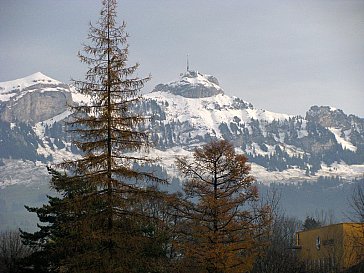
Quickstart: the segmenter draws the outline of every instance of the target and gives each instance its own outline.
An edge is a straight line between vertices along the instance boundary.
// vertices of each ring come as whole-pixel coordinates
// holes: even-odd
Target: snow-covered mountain
[[[58,115],[63,114],[67,109],[67,104],[78,102],[83,99],[72,87],[51,78],[39,72],[38,72],[27,77],[11,81],[0,83],[0,119],[7,122],[16,123],[22,122],[32,124],[54,118]]]
[[[174,156],[179,155],[188,155],[196,148],[214,138],[223,138],[232,141],[239,152],[246,153],[252,163],[252,172],[258,180],[263,182],[313,180],[320,176],[338,176],[348,179],[361,178],[364,172],[364,119],[351,115],[347,115],[340,110],[325,106],[312,106],[304,117],[275,113],[257,108],[240,98],[227,96],[215,77],[194,71],[189,71],[180,75],[179,79],[169,83],[157,85],[153,91],[145,95],[145,100],[131,109],[153,117],[152,121],[143,128],[148,130],[155,145],[151,152],[162,159],[161,164],[172,176],[176,175],[174,167]],[[63,120],[70,115],[66,104],[87,102],[87,98],[81,95],[71,86],[50,78],[39,72],[21,79],[0,83],[0,174],[0,186],[32,181],[30,173],[34,173],[34,169],[76,155],[78,150],[71,144],[69,137],[65,132]],[[21,171],[14,168],[19,160],[23,161]]]
[[[63,120],[71,114],[67,106],[73,103],[82,103],[87,99],[76,91],[73,87],[53,79],[39,72],[27,77],[11,81],[0,83],[0,163],[7,160],[27,160],[34,163],[40,164],[40,162],[46,164],[57,160],[61,160],[65,155],[72,156],[75,149],[70,147],[70,143],[64,131]],[[0,178],[0,183],[7,183]]]
[[[166,84],[157,85],[154,91],[145,96],[146,100],[140,107],[139,111],[155,116],[148,128],[158,150],[165,154],[164,158],[179,152],[183,154],[197,147],[213,138],[223,138],[232,141],[237,149],[248,155],[253,165],[252,171],[258,180],[266,182],[273,181],[291,181],[316,179],[320,176],[338,176],[350,179],[363,176],[364,170],[364,120],[353,115],[347,115],[340,110],[325,106],[313,106],[307,113],[305,117],[282,114],[254,108],[252,104],[239,98],[226,95],[218,83],[216,78],[193,71],[182,74],[179,80]],[[201,89],[206,91],[201,93]]]

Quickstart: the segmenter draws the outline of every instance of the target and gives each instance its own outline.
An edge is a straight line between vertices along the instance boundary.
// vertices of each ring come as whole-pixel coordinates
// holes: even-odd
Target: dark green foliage
[[[308,230],[316,228],[323,226],[322,225],[319,220],[317,220],[312,217],[307,216],[303,224],[303,230]]]
[[[124,217],[114,221],[115,233],[112,242],[119,245],[112,254],[116,254],[120,261],[111,260],[105,253],[109,246],[110,241],[102,235],[107,226],[104,215],[103,217],[105,205],[102,200],[95,198],[95,189],[93,185],[85,180],[73,178],[50,169],[52,176],[51,184],[58,193],[59,197],[48,197],[48,203],[39,208],[31,208],[27,207],[28,211],[36,213],[41,223],[38,231],[31,233],[22,231],[23,243],[33,249],[34,253],[23,262],[29,272],[63,272],[62,270],[69,272],[97,272],[106,268],[115,272],[149,272],[165,272],[168,264],[167,254],[170,237],[169,230],[165,223],[166,211],[165,195],[156,191],[146,191],[144,196],[139,195],[129,195],[129,213]],[[130,211],[134,212],[133,216]]]
[[[49,171],[52,176],[51,185],[58,193],[60,197],[54,197],[48,196],[48,203],[38,208],[34,208],[26,207],[28,211],[36,213],[39,219],[42,224],[38,225],[39,230],[33,233],[22,231],[22,236],[24,244],[32,248],[34,252],[25,262],[27,267],[32,269],[32,272],[59,272],[63,260],[66,260],[73,255],[76,247],[87,249],[86,244],[83,243],[79,232],[82,227],[88,220],[88,214],[96,211],[98,204],[83,203],[80,207],[78,203],[83,202],[83,198],[92,193],[92,186],[85,181],[72,179],[65,174],[62,174],[50,168]]]

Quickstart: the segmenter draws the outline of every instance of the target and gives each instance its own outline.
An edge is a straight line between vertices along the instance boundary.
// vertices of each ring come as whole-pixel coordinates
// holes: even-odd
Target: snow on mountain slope
[[[361,177],[364,169],[363,146],[364,148],[363,120],[352,115],[347,116],[340,110],[329,107],[323,107],[313,106],[308,112],[306,118],[277,113],[255,108],[249,103],[235,97],[230,97],[222,93],[212,92],[217,88],[213,87],[212,91],[201,94],[199,86],[204,85],[207,80],[207,76],[199,73],[187,73],[182,75],[179,81],[158,85],[153,92],[145,95],[147,105],[143,107],[151,115],[156,112],[155,121],[147,128],[152,134],[152,139],[157,143],[156,148],[171,154],[175,154],[176,147],[189,152],[214,138],[223,138],[233,142],[241,152],[247,154],[253,165],[252,173],[261,181],[283,181],[316,180],[318,175],[331,176],[338,176],[350,179]],[[168,159],[165,163],[166,169],[173,169],[173,164]],[[186,89],[181,91],[181,85]],[[331,169],[332,164],[337,167]]]
[[[201,85],[207,88],[213,88],[220,91],[221,92],[223,92],[223,90],[219,85],[217,79],[210,75],[204,75],[196,71],[188,71],[187,73],[183,74],[180,80],[168,83],[165,85],[172,87],[173,89],[177,87],[187,87],[191,85],[193,86],[200,85]]]
[[[21,91],[30,87],[38,84],[53,85],[57,85],[62,84],[61,82],[53,79],[39,72],[33,74],[23,78],[5,82],[1,82],[0,85],[0,101],[7,101],[16,96],[21,94],[20,93]],[[47,91],[57,91],[57,89],[55,88],[47,88]],[[30,92],[33,90],[28,90],[26,91]]]
[[[89,99],[85,96],[77,92],[74,87],[53,79],[39,72],[21,79],[0,83],[0,102],[1,106],[0,111],[0,119],[5,121],[12,122],[19,121],[17,122],[35,123],[44,121],[60,115],[64,118],[67,113],[69,104],[76,103],[80,104],[89,102]]]
[[[276,182],[294,184],[305,181],[315,182],[320,177],[340,177],[340,178],[348,181],[362,178],[364,173],[364,164],[349,165],[344,162],[339,163],[335,162],[330,165],[322,164],[320,169],[315,175],[307,174],[306,170],[296,167],[289,168],[282,171],[276,170],[270,170],[260,165],[249,160],[248,162],[251,166],[251,170],[250,174],[255,178],[257,182],[268,185]],[[162,150],[155,148],[150,148],[150,154],[145,154],[145,156],[153,156],[161,160],[157,163],[160,165],[166,170],[168,170],[169,180],[180,177],[176,164],[176,157],[182,157],[193,158],[193,150],[187,150],[181,147],[174,147],[166,150]],[[245,154],[245,152],[239,148],[235,148],[237,153]],[[132,153],[129,155],[137,155]],[[137,156],[141,156],[139,152]]]
[[[305,117],[287,115],[254,108],[253,105],[239,98],[226,95],[215,77],[194,71],[189,71],[180,75],[180,79],[166,84],[157,85],[153,92],[144,95],[144,100],[133,109],[141,114],[153,117],[144,129],[149,132],[155,146],[151,151],[151,155],[162,159],[161,163],[172,176],[178,176],[174,161],[177,155],[191,156],[194,148],[199,147],[212,139],[223,138],[232,142],[239,153],[247,154],[252,165],[252,173],[260,182],[314,180],[321,176],[338,176],[348,179],[361,177],[364,170],[364,120],[352,115],[348,116],[340,110],[327,107],[312,106]],[[69,136],[65,133],[63,121],[71,114],[66,104],[72,103],[87,104],[91,100],[80,93],[73,87],[52,79],[39,72],[25,78],[0,84],[0,123],[0,156],[0,160],[11,158],[44,164],[55,163],[78,155],[77,149],[71,144]]]
[[[329,127],[328,129],[334,134],[337,141],[342,147],[343,149],[347,149],[352,151],[355,152],[357,151],[357,147],[354,146],[351,142],[346,139],[346,136],[342,136],[342,132],[340,128],[335,128]]]
[[[25,93],[29,93],[41,90],[42,93],[47,91],[54,92],[61,91],[68,92],[72,93],[73,102],[78,103],[86,103],[90,101],[90,99],[76,91],[76,90],[72,85],[68,85],[56,80],[49,77],[40,72],[38,72],[31,75],[18,79],[4,82],[0,82],[0,102],[5,102],[11,99],[15,100],[20,98]]]
[[[50,136],[46,134],[46,128],[52,128],[52,126],[58,122],[58,124],[63,124],[62,120],[70,115],[70,111],[67,111],[51,119],[47,120],[43,122],[36,123],[33,127],[35,133],[39,138],[42,142],[42,145],[38,145],[36,150],[37,154],[45,157],[46,158],[52,158],[52,163],[57,164],[69,159],[74,158],[80,155],[73,154],[71,147],[71,143],[64,140],[63,141]],[[60,143],[61,145],[56,146],[56,142]],[[38,164],[43,165],[39,161]]]
[[[240,123],[250,123],[252,119],[264,121],[264,122],[281,121],[286,120],[294,116],[276,113],[260,109],[255,109],[251,104],[236,97],[232,97],[225,95],[216,78],[210,75],[204,75],[195,71],[189,71],[182,75],[178,81],[157,85],[151,93],[144,95],[145,100],[154,101],[162,106],[163,110],[167,116],[163,123],[167,124],[171,122],[188,123],[201,135],[209,133],[219,138],[223,137],[220,127],[222,123],[229,123],[234,120]],[[201,94],[201,85],[205,90]]]
[[[167,115],[166,122],[173,121],[178,121],[182,123],[187,121],[191,123],[194,127],[203,131],[215,132],[217,138],[221,138],[222,136],[219,127],[221,123],[226,122],[239,118],[241,123],[249,123],[253,119],[261,120],[269,122],[289,119],[290,115],[275,113],[260,109],[249,108],[245,109],[236,106],[237,98],[221,94],[209,97],[197,98],[187,98],[167,92],[152,92],[143,96],[146,99],[154,100],[163,105],[167,105],[165,108]]]

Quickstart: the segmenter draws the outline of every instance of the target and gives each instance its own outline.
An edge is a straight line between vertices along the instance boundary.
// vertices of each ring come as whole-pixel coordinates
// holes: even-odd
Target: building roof
[[[364,228],[364,223],[356,222],[342,222],[344,223],[339,223],[323,226],[318,227],[306,230],[297,231],[297,233],[309,232],[310,231],[318,230],[330,227],[341,225],[349,225],[353,226],[354,225],[363,226]]]

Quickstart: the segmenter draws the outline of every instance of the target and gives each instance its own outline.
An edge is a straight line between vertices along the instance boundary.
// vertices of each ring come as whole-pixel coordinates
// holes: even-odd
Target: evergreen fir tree
[[[307,216],[304,222],[302,228],[303,226],[303,230],[308,230],[316,228],[323,226],[322,225],[320,221],[312,217]]]
[[[91,44],[84,47],[84,52],[79,54],[81,61],[87,64],[89,68],[84,81],[75,81],[76,88],[83,94],[91,98],[91,104],[74,106],[75,119],[70,124],[79,140],[74,142],[83,153],[82,158],[75,161],[67,162],[63,165],[75,173],[75,178],[85,179],[97,188],[89,200],[98,199],[101,206],[97,214],[89,217],[97,220],[97,224],[93,229],[95,240],[99,242],[100,249],[96,256],[86,258],[97,262],[97,266],[102,268],[103,272],[133,272],[132,267],[136,262],[135,258],[143,247],[143,240],[149,240],[143,231],[144,225],[147,221],[147,215],[139,209],[139,204],[149,197],[153,189],[142,189],[135,184],[135,180],[151,179],[157,181],[158,179],[149,173],[136,170],[131,167],[135,161],[141,163],[150,161],[145,157],[140,155],[139,151],[148,149],[148,139],[146,133],[138,131],[138,126],[146,118],[134,113],[129,109],[140,100],[139,91],[149,78],[142,79],[132,76],[139,65],[127,66],[128,49],[125,25],[117,26],[116,19],[116,0],[104,0],[100,18],[96,27],[91,25],[89,36]]]
[[[28,246],[33,250],[32,254],[24,260],[23,267],[28,269],[26,272],[60,272],[62,267],[62,260],[69,256],[73,256],[77,252],[76,248],[86,250],[90,245],[81,240],[86,237],[81,235],[84,229],[88,227],[83,224],[89,223],[88,216],[98,209],[98,204],[91,205],[89,201],[87,207],[79,204],[83,202],[84,197],[91,193],[95,190],[93,186],[85,181],[81,180],[71,179],[65,174],[49,168],[48,170],[52,177],[50,184],[56,191],[58,195],[57,197],[48,196],[48,203],[39,208],[33,208],[26,206],[27,211],[36,213],[39,219],[42,224],[38,224],[39,231],[32,233],[21,231],[23,243]]]
[[[163,221],[154,216],[146,204],[155,199],[163,203],[164,194],[160,193],[154,185],[149,186],[145,181],[162,182],[151,173],[132,168],[135,161],[140,165],[152,161],[139,153],[148,149],[148,134],[137,130],[146,119],[129,109],[141,99],[139,92],[149,78],[138,78],[133,75],[139,65],[127,66],[128,49],[125,25],[117,26],[116,19],[116,0],[103,0],[100,18],[96,26],[91,25],[89,35],[90,45],[85,45],[83,53],[79,53],[80,60],[89,66],[84,80],[74,82],[77,89],[91,100],[88,104],[72,106],[72,120],[68,122],[69,130],[74,136],[74,144],[82,151],[82,156],[75,160],[66,161],[60,165],[70,171],[66,179],[55,179],[53,185],[56,190],[62,193],[63,198],[50,198],[50,204],[40,208],[28,209],[37,213],[41,221],[48,222],[49,226],[41,227],[39,232],[33,234],[23,233],[26,244],[38,246],[42,252],[38,252],[41,261],[45,256],[49,258],[45,264],[46,268],[55,272],[108,272],[163,272],[165,260],[163,232]],[[154,251],[150,251],[148,247],[153,247]]]

